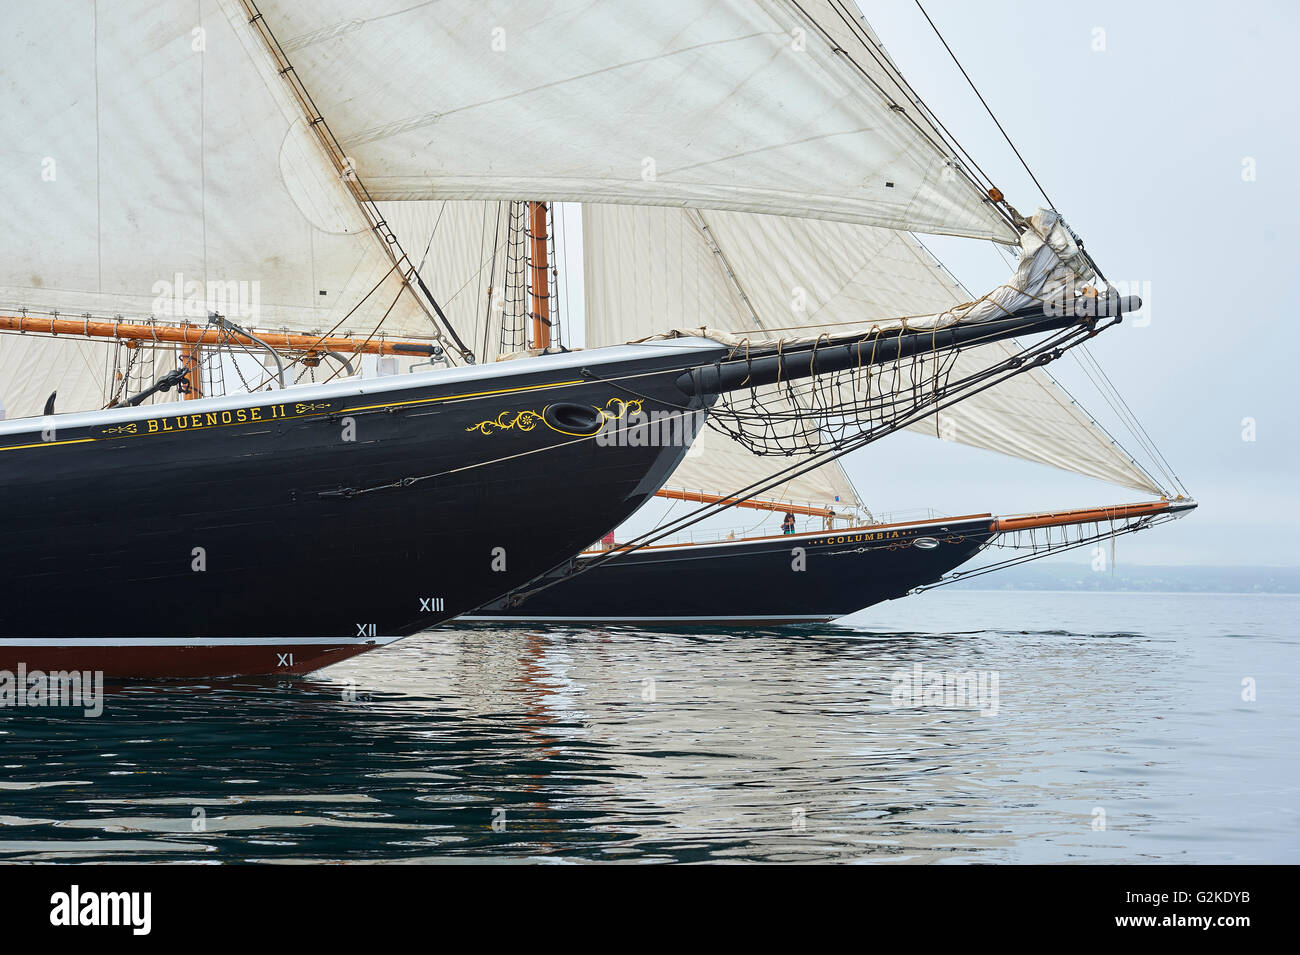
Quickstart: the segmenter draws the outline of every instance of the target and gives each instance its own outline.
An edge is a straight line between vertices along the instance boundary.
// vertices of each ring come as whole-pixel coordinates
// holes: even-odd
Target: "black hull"
[[[968,519],[824,533],[792,535],[733,542],[648,548],[632,552],[539,592],[513,607],[510,596],[496,601],[463,619],[474,621],[673,624],[677,623],[776,624],[830,620],[906,594],[915,587],[934,581],[974,556],[993,537],[988,516]],[[798,547],[803,550],[803,571],[796,570]]]
[[[134,409],[0,423],[0,670],[77,665],[115,675],[216,675],[233,672],[302,672],[464,613],[562,563],[634,512],[673,470],[686,448],[607,446],[548,425],[539,412],[560,401],[599,409],[630,396],[617,386],[591,379],[631,374],[646,411],[682,405],[684,399],[674,382],[683,369],[722,350],[699,342],[678,347],[641,346],[523,360],[500,365]]]

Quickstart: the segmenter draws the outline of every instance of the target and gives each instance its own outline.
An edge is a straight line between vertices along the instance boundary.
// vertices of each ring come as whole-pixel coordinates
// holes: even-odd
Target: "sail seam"
[[[852,17],[846,17],[834,2],[832,6],[867,52],[883,68],[909,103],[920,106],[928,120],[934,119],[932,133],[925,129],[855,58],[851,53],[839,46],[829,32],[810,14],[798,0],[788,1],[857,74],[879,93],[894,111],[898,112],[953,170],[967,182],[1004,223],[1015,232],[1020,231],[1013,216],[991,197],[992,182],[975,160],[921,101],[896,67],[887,67],[881,60],[869,38],[861,34]],[[954,161],[960,153],[985,181],[988,188],[975,181],[963,163]]]
[[[261,38],[282,76],[288,84],[333,166],[366,219],[385,253],[393,262],[405,288],[410,290],[417,304],[430,320],[435,321],[411,286],[412,276],[444,327],[451,336],[463,359],[469,364],[475,363],[472,350],[466,347],[384,218],[359,175],[351,165],[340,143],[321,113],[254,0],[240,0],[248,15],[248,23]],[[410,267],[410,273],[402,267],[403,260]],[[440,331],[435,337],[441,339]]]

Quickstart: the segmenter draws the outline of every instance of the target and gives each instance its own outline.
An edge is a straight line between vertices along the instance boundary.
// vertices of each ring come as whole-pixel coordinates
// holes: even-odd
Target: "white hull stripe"
[[[505,362],[439,369],[415,374],[366,379],[351,379],[322,384],[304,385],[264,392],[238,392],[223,396],[204,398],[186,404],[185,411],[198,413],[264,406],[287,402],[307,402],[323,399],[346,399],[367,396],[400,396],[406,392],[429,386],[486,383],[534,372],[559,371],[621,361],[633,361],[657,354],[681,354],[689,365],[693,354],[721,347],[714,341],[698,338],[682,338],[663,342],[623,345],[522,358]],[[60,430],[138,421],[168,413],[162,405],[59,414],[56,419]],[[32,432],[40,429],[41,415],[0,421],[0,436]],[[475,393],[464,397],[489,399],[492,395]],[[553,382],[538,387],[555,387]]]
[[[401,637],[273,638],[215,638],[172,637],[104,638],[31,638],[15,637],[0,637],[0,646],[46,647],[206,647],[289,646],[380,646],[390,644]]]

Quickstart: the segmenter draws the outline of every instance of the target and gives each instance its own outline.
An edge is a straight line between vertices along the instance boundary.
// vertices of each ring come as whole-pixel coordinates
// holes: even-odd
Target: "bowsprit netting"
[[[1011,555],[965,570],[955,570],[932,582],[914,587],[910,593],[919,593],[1090,545],[1109,544],[1109,567],[1115,567],[1115,542],[1119,537],[1136,533],[1180,519],[1187,511],[1180,510],[1166,513],[1142,515],[1134,518],[1088,521],[1057,527],[1044,527],[998,533],[981,548],[981,552],[991,553],[995,550],[1009,551]]]
[[[954,401],[1059,357],[1064,351],[1093,334],[1091,329],[1073,326],[1025,348],[1012,340],[1009,348],[975,342],[962,346],[923,350],[879,364],[871,360],[875,346],[889,342],[893,331],[863,336],[865,358],[858,366],[813,377],[744,389],[720,395],[708,418],[709,426],[735,440],[757,455],[796,455],[836,448],[865,435],[881,435],[900,429]],[[734,347],[728,360],[747,360],[747,344]]]
[[[760,455],[806,453],[837,446],[851,437],[889,425],[947,395],[959,348],[938,352],[924,352],[881,365],[865,363],[860,367],[797,381],[785,381],[721,395],[708,420],[709,425]],[[743,350],[735,349],[730,358],[744,358]]]

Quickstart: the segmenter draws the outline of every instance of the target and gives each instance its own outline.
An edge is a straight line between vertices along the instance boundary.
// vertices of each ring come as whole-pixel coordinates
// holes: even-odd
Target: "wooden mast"
[[[547,221],[548,215],[548,203],[529,201],[529,209],[531,244],[530,267],[532,335],[531,347],[537,349],[549,349],[551,342],[549,287],[549,258]]]
[[[183,400],[194,400],[202,397],[201,367],[201,348],[197,345],[185,345],[180,352],[180,365],[186,369],[190,390],[182,396]]]

